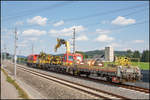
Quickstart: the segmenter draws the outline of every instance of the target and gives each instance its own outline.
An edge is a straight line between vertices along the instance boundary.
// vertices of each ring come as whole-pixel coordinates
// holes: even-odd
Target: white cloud
[[[26,21],[30,24],[36,24],[42,26],[44,26],[47,22],[48,19],[45,17],[42,18],[41,16],[36,16],[31,19],[29,19]]]
[[[14,35],[15,29],[5,29],[1,31],[3,32],[1,33],[6,33],[4,34],[11,36],[9,35]],[[16,29],[17,35],[21,33],[21,30]]]
[[[88,37],[86,35],[82,35],[76,38],[78,39],[75,40],[80,41],[84,41],[88,40]]]
[[[128,19],[124,17],[120,16],[119,16],[111,22],[112,24],[121,25],[125,25],[132,24],[136,23],[136,20],[134,19]]]
[[[125,51],[129,50],[134,51],[134,49],[129,47],[125,47],[127,48],[122,48],[121,50]]]
[[[85,30],[85,28],[81,25],[79,26],[73,26],[69,28],[65,28],[61,30],[56,30],[52,29],[48,32],[50,35],[57,36],[72,36],[73,34],[73,28],[77,29],[75,30],[77,33]]]
[[[23,25],[23,21],[18,21],[14,24],[18,26],[19,24],[20,26]]]
[[[64,24],[64,21],[62,20],[58,22],[52,25],[56,27],[59,26],[60,26]]]
[[[29,29],[24,31],[21,33],[25,36],[38,36],[46,34],[46,31],[44,31],[33,29]]]
[[[107,34],[111,32],[110,30],[97,29],[96,28],[96,33],[105,34]]]
[[[12,34],[10,35],[14,34],[14,30],[9,29],[5,28],[2,28],[1,31],[2,34],[6,34],[9,35]]]
[[[106,35],[102,34],[103,35],[99,35],[96,39],[96,41],[103,42],[109,42],[115,39],[112,37],[110,37]]]
[[[117,43],[111,43],[110,46],[115,47],[120,47],[123,46]]]
[[[17,46],[20,47],[25,47],[27,45],[28,41],[26,40],[23,41],[18,43]]]
[[[144,43],[144,40],[134,40],[133,43]]]
[[[21,47],[25,47],[27,45],[25,44],[20,43],[16,46]]]
[[[39,39],[36,37],[32,37],[27,39],[30,39],[28,40],[35,41]]]

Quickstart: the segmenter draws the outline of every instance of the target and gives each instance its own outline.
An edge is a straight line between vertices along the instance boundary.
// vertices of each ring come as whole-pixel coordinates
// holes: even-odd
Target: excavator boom
[[[55,53],[59,47],[63,44],[65,44],[66,49],[66,53],[70,53],[70,47],[69,42],[63,39],[61,39],[57,38],[57,43],[54,49]]]

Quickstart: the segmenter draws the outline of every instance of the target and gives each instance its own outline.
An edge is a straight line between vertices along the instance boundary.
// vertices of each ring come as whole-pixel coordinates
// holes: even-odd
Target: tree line
[[[130,49],[126,51],[114,51],[115,56],[123,56],[131,58],[131,61],[138,62],[138,61],[141,62],[150,62],[149,56],[150,52],[149,54],[150,51],[148,50],[144,50],[141,54],[138,50],[132,51]],[[76,53],[78,53],[82,54],[84,59],[91,58],[93,58],[94,55],[104,55],[104,51],[100,50],[97,50],[93,51],[84,52],[80,51],[76,51]]]
[[[127,51],[127,55],[126,56],[130,58],[137,58],[142,62],[150,62],[149,55],[150,57],[149,53],[150,55],[150,51],[148,50],[144,50],[141,54],[138,50],[132,51],[130,49],[128,50]],[[136,59],[135,61],[137,61]]]

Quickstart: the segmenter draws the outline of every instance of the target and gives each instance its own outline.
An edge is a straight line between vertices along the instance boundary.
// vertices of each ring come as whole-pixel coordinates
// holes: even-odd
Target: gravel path
[[[20,98],[19,97],[18,92],[14,86],[6,81],[6,77],[2,71],[1,72],[1,99],[22,99]]]
[[[40,91],[40,92],[45,98],[50,99],[99,99],[101,98],[97,98],[89,94],[84,93],[78,90],[70,88],[70,87],[62,85],[58,83],[45,79],[42,78],[38,76],[32,75],[34,74],[29,74],[28,72],[20,71],[22,70],[17,70],[17,77],[24,82],[33,88],[38,91]],[[12,65],[7,63],[6,69],[7,69],[11,72],[13,72],[13,67]],[[6,63],[5,64],[6,66]]]
[[[89,86],[104,90],[104,91],[108,92],[112,92],[112,93],[121,95],[122,96],[128,97],[132,99],[149,99],[149,94],[144,94],[146,93],[139,92],[132,90],[126,89],[119,87],[108,85],[100,83],[93,82],[86,80],[79,79],[74,77],[67,76],[62,74],[58,74],[53,72],[45,71],[37,69],[31,68],[37,71],[45,73],[51,75],[61,78],[69,80],[75,82]]]

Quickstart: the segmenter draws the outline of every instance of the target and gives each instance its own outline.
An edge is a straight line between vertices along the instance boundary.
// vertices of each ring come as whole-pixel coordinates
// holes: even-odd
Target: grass
[[[113,62],[104,62],[104,67],[107,67],[108,64],[116,64]]]
[[[149,70],[149,62],[138,62],[140,63],[136,62],[132,62],[132,65],[137,66],[141,67],[139,68],[145,70]]]
[[[29,99],[29,98],[27,94],[15,81],[16,80],[11,79],[10,75],[9,77],[8,75],[5,71],[5,70],[1,68],[2,72],[3,71],[7,78],[7,82],[8,82],[15,86],[16,89],[18,90],[19,96],[20,97],[24,99]]]
[[[131,65],[135,66],[139,66],[139,68],[145,70],[149,70],[149,62],[131,62]],[[104,62],[104,65],[106,68],[107,64],[116,64],[113,62]]]

